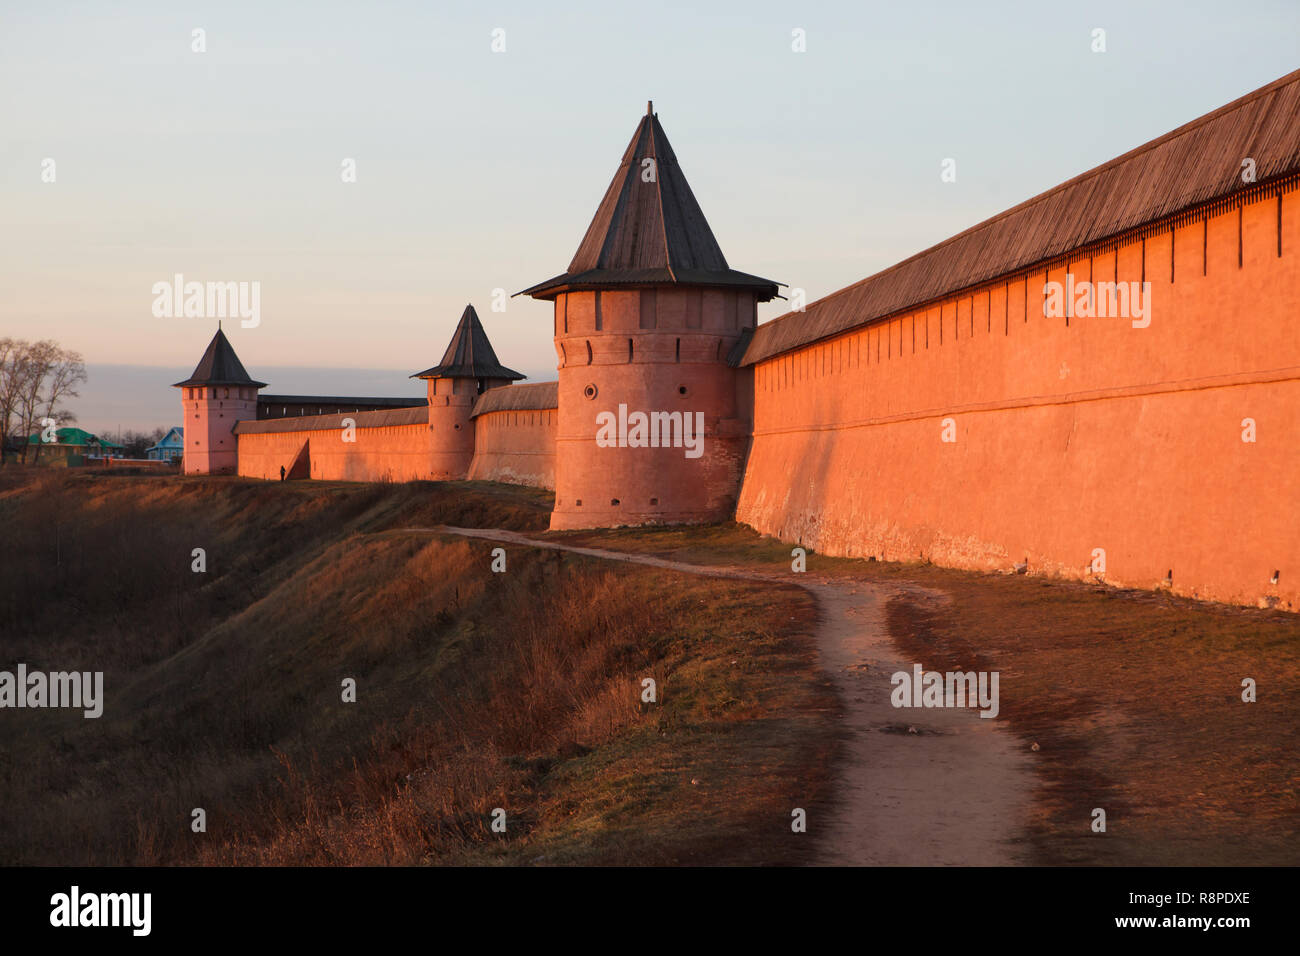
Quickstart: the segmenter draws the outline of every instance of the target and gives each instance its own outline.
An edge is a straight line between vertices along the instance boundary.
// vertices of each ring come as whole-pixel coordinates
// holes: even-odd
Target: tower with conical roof
[[[558,358],[559,404],[556,452],[556,498],[551,524],[552,529],[721,520],[734,510],[749,438],[752,402],[747,371],[736,370],[728,359],[756,325],[756,304],[777,296],[778,282],[730,269],[650,104],[567,271],[521,292],[554,303],[554,340]]]
[[[477,397],[488,389],[507,385],[526,376],[500,364],[472,303],[466,306],[442,360],[438,365],[410,376],[427,380],[431,463],[430,476],[436,480],[461,480],[467,477],[475,449],[474,427],[470,417]]]
[[[251,379],[219,326],[191,377],[172,386],[182,389],[184,433],[183,474],[235,474],[238,469],[237,439],[233,432],[235,422],[256,418],[257,392],[267,384]]]

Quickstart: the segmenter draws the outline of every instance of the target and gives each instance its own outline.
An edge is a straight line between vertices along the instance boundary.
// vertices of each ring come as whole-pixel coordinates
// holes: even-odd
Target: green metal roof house
[[[30,435],[27,443],[30,451],[31,446],[37,446],[36,451],[37,461],[41,458],[54,459],[64,459],[69,464],[79,464],[81,459],[88,457],[94,458],[108,456],[123,449],[122,445],[75,427],[66,427],[55,430],[55,442],[42,441],[42,431]]]

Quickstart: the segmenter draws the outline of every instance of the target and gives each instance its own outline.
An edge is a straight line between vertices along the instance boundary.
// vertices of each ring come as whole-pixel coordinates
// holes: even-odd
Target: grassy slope
[[[799,862],[809,846],[788,834],[788,809],[824,800],[833,702],[812,669],[809,601],[796,590],[771,591],[510,548],[508,575],[485,575],[490,545],[389,530],[442,523],[541,532],[550,498],[524,489],[479,485],[374,486],[74,476],[34,488],[2,475],[0,519],[17,560],[0,561],[0,664],[107,670],[110,710],[98,723],[51,712],[0,712],[0,861],[479,862]],[[1210,606],[1143,592],[1121,592],[1072,583],[811,556],[809,570],[889,585],[916,585],[945,592],[947,602],[901,594],[889,603],[889,626],[907,653],[935,669],[988,667],[1002,671],[1002,717],[1026,741],[1040,742],[1038,812],[1029,825],[1037,860],[1055,863],[1296,863],[1300,844],[1296,806],[1300,624],[1294,615]],[[789,547],[733,525],[701,529],[622,530],[561,537],[703,563],[789,568]],[[209,834],[196,838],[184,826],[192,805],[209,809]],[[659,679],[661,704],[639,706],[639,680],[648,673]],[[359,679],[360,702],[342,706],[336,691],[342,675]],[[1092,806],[1107,807],[1111,830],[1100,838],[1087,831]],[[197,541],[209,549],[209,574],[192,575],[188,556]],[[1259,682],[1259,703],[1240,703],[1240,677]],[[505,837],[487,829],[491,809],[508,809]]]
[[[6,732],[0,755],[0,862],[420,863],[425,862],[799,862],[810,846],[789,832],[789,809],[822,801],[834,744],[829,693],[815,674],[810,638],[811,604],[799,589],[765,589],[512,548],[506,574],[490,574],[490,544],[392,530],[441,523],[536,531],[545,525],[548,495],[490,484],[374,486],[60,475],[29,484],[6,475],[0,491],[0,518],[23,561],[0,564],[0,665],[106,671],[106,716],[93,722],[61,711],[0,711]],[[658,681],[659,704],[639,702],[643,677]],[[192,807],[208,811],[208,833],[189,832]],[[207,548],[208,573],[190,572],[190,551]],[[488,827],[495,807],[508,811],[505,836]],[[357,680],[358,703],[341,702],[343,678]]]
[[[930,670],[1000,670],[1001,721],[1041,750],[1033,754],[1041,784],[1029,828],[1035,860],[1042,863],[1229,865],[1300,864],[1300,615],[1214,605],[1158,594],[1034,577],[956,571],[925,564],[885,563],[809,556],[808,570],[851,579],[942,591],[947,600],[926,600],[905,588],[888,604],[888,626],[904,652]],[[647,529],[554,535],[567,541],[650,553],[701,564],[740,564],[789,571],[791,547],[734,524],[701,529]],[[1089,828],[1095,806],[1107,809],[1108,833],[1096,836]],[[1259,689],[1256,704],[1240,700],[1243,677],[1254,678]]]

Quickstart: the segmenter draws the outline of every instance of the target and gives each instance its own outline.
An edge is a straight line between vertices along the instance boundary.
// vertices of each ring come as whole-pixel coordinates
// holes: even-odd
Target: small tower
[[[256,419],[257,392],[267,384],[250,379],[220,326],[190,378],[172,386],[182,389],[184,432],[183,474],[235,474],[238,469],[237,438],[232,432],[236,421]]]
[[[410,377],[427,380],[431,460],[431,477],[435,480],[461,480],[467,477],[474,453],[474,430],[470,416],[477,397],[488,389],[507,385],[526,376],[500,365],[473,306],[467,304],[440,364]]]
[[[554,339],[559,368],[555,503],[551,529],[713,521],[731,517],[738,496],[752,418],[752,373],[732,366],[756,323],[756,304],[777,296],[778,282],[731,270],[686,180],[651,104],[642,118],[567,272],[521,292],[554,303]],[[684,449],[671,433],[688,423],[698,448]]]

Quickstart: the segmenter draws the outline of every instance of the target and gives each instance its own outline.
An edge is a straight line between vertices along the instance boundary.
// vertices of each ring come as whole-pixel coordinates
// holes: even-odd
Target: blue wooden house
[[[182,459],[184,448],[183,426],[173,426],[163,438],[146,450],[146,458],[150,460],[161,460],[165,461],[178,460]]]

